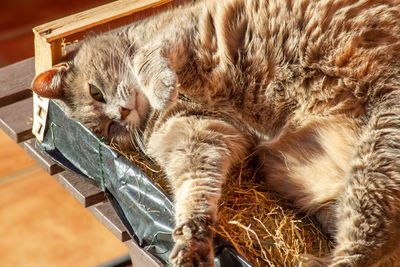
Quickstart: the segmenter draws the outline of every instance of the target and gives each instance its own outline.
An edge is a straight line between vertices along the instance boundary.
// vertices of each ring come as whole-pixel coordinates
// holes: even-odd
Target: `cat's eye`
[[[89,90],[90,94],[94,100],[105,103],[105,100],[103,94],[100,89],[96,86],[92,84],[89,84]]]

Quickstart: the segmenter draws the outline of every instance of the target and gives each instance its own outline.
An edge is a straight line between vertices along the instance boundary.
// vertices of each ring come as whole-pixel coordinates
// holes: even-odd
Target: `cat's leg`
[[[305,212],[316,217],[324,231],[331,234],[335,232],[335,210],[336,200],[343,191],[349,172],[349,163],[353,154],[357,137],[355,122],[341,117],[323,118],[311,118],[296,128],[292,127],[285,127],[279,136],[271,140],[260,142],[257,148],[257,152],[265,167],[263,171],[265,176],[267,185],[272,189],[280,193],[285,197],[291,200],[298,207]]]
[[[221,188],[228,170],[233,162],[240,160],[245,154],[250,145],[247,137],[233,127],[221,121],[216,120],[200,119],[193,117],[172,118],[153,133],[148,142],[148,153],[160,162],[167,176],[173,189],[176,208],[176,225],[173,234],[175,245],[170,256],[171,263],[175,266],[213,266],[214,262],[212,244],[213,232],[210,227],[215,225],[217,218],[217,208],[221,192]]]
[[[337,200],[343,191],[350,172],[349,163],[353,157],[356,141],[359,140],[356,123],[352,120],[341,117],[320,118],[320,117],[310,119],[297,128],[289,127],[284,128],[281,135],[271,140],[260,142],[257,148],[258,155],[265,165],[264,172],[267,185],[273,190],[278,192],[290,200],[300,209],[310,215],[314,215],[319,222],[323,231],[333,236],[336,232],[336,212]],[[302,256],[302,261],[308,266],[327,266],[331,261],[330,255],[322,258],[307,254]]]
[[[338,201],[337,210],[337,223],[336,246],[333,252],[333,259],[330,266],[398,266],[399,262],[390,265],[391,258],[399,254],[400,240],[400,92],[397,90],[390,93],[377,102],[376,108],[372,112],[371,118],[364,130],[354,158],[351,163],[350,177]]]

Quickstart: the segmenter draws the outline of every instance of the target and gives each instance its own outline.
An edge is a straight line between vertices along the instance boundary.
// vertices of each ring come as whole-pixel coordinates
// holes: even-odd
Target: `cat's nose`
[[[125,120],[126,117],[130,114],[131,110],[127,108],[120,106],[119,110],[121,115],[121,119],[124,120]]]

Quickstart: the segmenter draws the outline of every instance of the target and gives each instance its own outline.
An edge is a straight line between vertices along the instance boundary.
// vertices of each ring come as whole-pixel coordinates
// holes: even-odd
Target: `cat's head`
[[[129,59],[132,55],[132,48],[129,43],[110,34],[90,37],[60,63],[48,70],[36,76],[32,84],[32,90],[42,97],[56,99],[61,105],[67,115],[73,119],[79,121],[98,135],[113,141],[125,149],[133,148],[133,135],[143,127],[150,108],[147,99],[141,90],[130,68]]]

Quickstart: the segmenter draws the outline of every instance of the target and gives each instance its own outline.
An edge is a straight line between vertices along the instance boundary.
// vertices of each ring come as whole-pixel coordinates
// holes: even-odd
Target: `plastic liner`
[[[46,135],[43,143],[36,146],[63,167],[77,173],[84,179],[101,189],[106,193],[132,238],[137,241],[140,246],[147,250],[164,263],[168,262],[169,255],[173,246],[172,233],[174,226],[174,204],[159,187],[158,187],[143,173],[126,158],[110,148],[106,143],[81,124],[68,118],[61,109],[54,101],[50,101]],[[252,266],[235,251],[232,246],[217,235],[214,239],[215,265],[232,267],[241,266]]]

